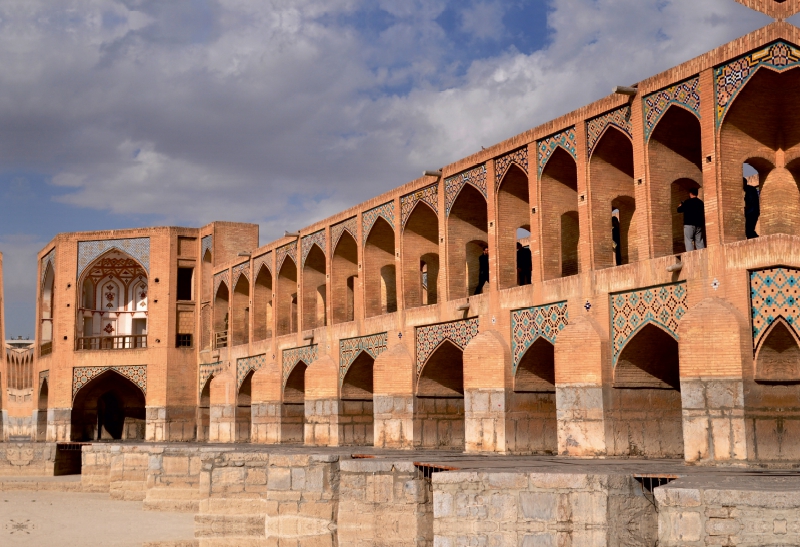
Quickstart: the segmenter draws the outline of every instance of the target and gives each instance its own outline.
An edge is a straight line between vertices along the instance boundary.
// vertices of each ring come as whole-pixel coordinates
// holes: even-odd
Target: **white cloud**
[[[507,6],[496,0],[488,2],[477,1],[464,9],[461,15],[461,29],[472,36],[479,39],[493,39],[499,37],[504,30],[503,17],[505,14]]]

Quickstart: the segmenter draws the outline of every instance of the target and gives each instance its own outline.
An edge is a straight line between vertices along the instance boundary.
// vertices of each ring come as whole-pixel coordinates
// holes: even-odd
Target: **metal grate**
[[[663,486],[679,478],[677,475],[669,474],[643,474],[641,475],[633,475],[633,477],[639,484],[643,496],[655,506],[655,502],[654,489],[660,486]]]

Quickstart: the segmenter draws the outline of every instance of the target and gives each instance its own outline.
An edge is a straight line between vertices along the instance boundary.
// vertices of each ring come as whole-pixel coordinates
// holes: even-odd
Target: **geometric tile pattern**
[[[516,369],[524,354],[539,337],[544,338],[554,345],[558,334],[568,324],[567,301],[511,311],[512,351],[512,372],[516,373]]]
[[[570,154],[577,162],[577,144],[576,131],[574,125],[560,132],[538,141],[537,145],[538,167],[538,171],[540,178],[547,162],[559,146]]]
[[[431,207],[434,212],[438,215],[438,182],[406,195],[400,197],[401,217],[401,227],[404,227],[414,208],[418,202],[422,201]]]
[[[334,251],[342,234],[345,230],[349,232],[353,239],[357,241],[357,217],[353,217],[330,227],[331,228],[332,248]]]
[[[340,340],[340,383],[342,382],[350,366],[361,353],[365,352],[375,359],[387,349],[388,335],[385,331],[384,333],[376,334],[348,339]]]
[[[201,240],[201,261],[205,256],[206,251],[212,251],[212,260],[213,258],[213,235],[206,235]]]
[[[282,361],[283,383],[284,387],[293,368],[302,360],[308,366],[318,359],[318,344],[305,346],[283,350],[282,355]]]
[[[469,184],[479,190],[486,199],[487,197],[486,168],[484,164],[450,177],[445,180],[445,206],[446,216],[449,216],[452,207],[464,185]]]
[[[590,120],[586,123],[588,151],[588,157],[590,157],[596,145],[608,127],[613,126],[619,129],[632,139],[631,110],[630,106],[624,106],[622,107]]]
[[[257,371],[266,363],[266,354],[261,354],[259,355],[237,359],[237,387],[240,388],[245,378],[250,371]]]
[[[326,250],[326,233],[324,229],[305,236],[302,239],[302,261],[304,266],[307,257],[310,252],[313,245],[316,244],[320,249],[324,255],[327,255]]]
[[[72,394],[73,400],[80,389],[88,383],[94,378],[106,371],[112,370],[130,380],[140,388],[145,395],[147,391],[147,365],[126,365],[124,366],[99,366],[77,367],[73,368]]]
[[[498,187],[509,168],[514,164],[521,168],[527,175],[528,171],[528,148],[526,145],[525,147],[518,149],[496,159],[495,162],[496,187]]]
[[[150,237],[138,238],[110,240],[88,241],[82,241],[78,242],[78,278],[82,274],[86,267],[96,258],[105,252],[113,248],[120,250],[128,254],[139,262],[149,274],[150,254]]]
[[[47,266],[49,265],[55,274],[55,247],[49,253],[42,258],[41,263],[41,278],[40,283],[43,285],[47,271]]]
[[[416,360],[417,376],[419,376],[427,360],[435,351],[443,341],[448,340],[463,350],[472,338],[478,335],[479,330],[479,318],[473,318],[415,328],[416,341]]]
[[[647,141],[661,118],[672,104],[681,106],[696,115],[699,120],[701,118],[700,109],[701,100],[698,92],[699,78],[695,77],[650,94],[644,98],[645,141]]]
[[[214,275],[213,293],[212,294],[216,296],[218,288],[223,281],[228,289],[229,291],[230,289],[229,270],[225,270]]]
[[[718,68],[714,70],[716,99],[716,120],[718,127],[721,123],[727,110],[743,87],[761,66],[768,67],[778,72],[797,66],[800,62],[800,49],[783,42],[777,42]]]
[[[383,217],[388,222],[393,229],[394,227],[394,201],[391,201],[364,212],[362,216],[364,244],[366,243],[370,231],[379,217]]]
[[[234,266],[232,270],[232,286],[235,287],[237,283],[240,276],[244,274],[246,278],[250,281],[250,261]]]
[[[271,274],[272,251],[271,251],[259,256],[254,259],[254,271],[257,278],[261,270],[261,265],[266,265],[267,269]]]
[[[210,376],[219,374],[223,371],[224,367],[222,360],[214,363],[199,364],[198,393],[199,398],[205,385]]]
[[[612,355],[612,366],[616,366],[618,358],[628,341],[633,338],[638,331],[647,324],[652,323],[663,328],[677,340],[679,339],[677,330],[680,320],[687,311],[687,293],[685,282],[676,283],[614,294],[610,294],[611,304]]]
[[[294,242],[280,247],[276,250],[277,268],[279,272],[286,256],[288,256],[297,264],[297,258],[296,254],[297,250],[297,242]]]
[[[750,291],[753,345],[755,351],[768,327],[780,317],[794,330],[796,335],[800,338],[800,270],[783,267],[772,268],[750,272]]]

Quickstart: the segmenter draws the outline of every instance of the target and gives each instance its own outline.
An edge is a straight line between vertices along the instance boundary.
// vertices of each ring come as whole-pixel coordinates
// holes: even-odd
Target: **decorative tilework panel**
[[[282,361],[283,385],[285,386],[289,376],[294,367],[302,360],[307,366],[317,360],[318,356],[318,344],[283,350]]]
[[[416,360],[417,376],[419,376],[427,360],[444,340],[448,340],[463,350],[467,345],[479,332],[479,319],[477,317],[468,319],[416,328]]]
[[[502,180],[509,168],[514,164],[521,168],[527,175],[528,171],[528,149],[527,146],[509,153],[496,159],[495,164],[496,187],[499,187]]]
[[[354,240],[357,240],[357,220],[355,216],[331,227],[331,232],[332,244],[331,248],[333,253],[336,248],[343,232],[346,231],[350,233]]]
[[[620,130],[632,139],[631,110],[630,106],[625,106],[590,120],[586,123],[588,152],[587,157],[591,157],[595,147],[608,127],[613,126]]]
[[[753,337],[753,349],[757,348],[769,326],[781,316],[794,331],[796,335],[800,336],[800,270],[783,267],[775,267],[762,270],[750,272],[750,290]]]
[[[263,367],[266,362],[266,354],[261,354],[259,355],[237,359],[237,388],[241,388],[242,383],[249,372],[258,370]]]
[[[390,225],[393,229],[395,227],[394,220],[394,201],[390,201],[369,210],[363,213],[362,218],[364,243],[366,243],[369,233],[377,219],[380,217],[384,218]]]
[[[676,339],[678,339],[677,327],[681,319],[688,309],[687,302],[687,293],[685,282],[676,283],[620,293],[611,295],[611,322],[613,363],[614,367],[622,350],[629,340],[643,327],[650,322],[663,328]]]
[[[388,336],[386,332],[372,335],[340,340],[340,349],[339,353],[340,361],[340,385],[343,380],[350,366],[362,351],[367,353],[375,359],[387,349]]]
[[[305,236],[302,239],[302,261],[304,265],[308,255],[310,253],[311,249],[314,244],[318,245],[323,254],[327,255],[326,238],[325,230],[324,229]]]
[[[537,142],[537,149],[538,171],[540,177],[547,162],[559,146],[569,153],[577,162],[577,136],[575,127],[573,126],[558,133]]]
[[[49,253],[42,258],[41,263],[41,278],[40,282],[43,286],[48,266],[49,265],[55,273],[55,247]]]
[[[206,235],[201,240],[201,259],[205,257],[205,254],[207,250],[212,252],[212,259],[213,257],[213,235]]]
[[[514,373],[524,354],[537,339],[544,338],[554,345],[558,334],[568,323],[567,301],[511,311],[512,353],[513,357],[512,368]]]
[[[262,265],[266,265],[267,269],[272,273],[271,266],[272,268],[272,251],[266,253],[255,258],[253,263],[254,265],[254,276],[257,278],[261,270]]]
[[[700,78],[696,77],[647,95],[644,99],[645,140],[647,141],[661,118],[670,106],[674,104],[682,106],[700,118],[700,108],[701,100],[698,90]]]
[[[279,272],[286,256],[288,256],[297,264],[297,244],[298,243],[294,242],[280,247],[276,250],[277,268]]]
[[[216,297],[217,291],[221,283],[224,282],[229,291],[231,290],[229,275],[229,270],[225,270],[214,275],[213,297]]]
[[[250,269],[250,261],[234,266],[232,270],[232,274],[233,278],[232,283],[232,287],[235,287],[238,281],[240,276],[243,275],[251,282]]]
[[[761,66],[765,66],[779,72],[792,68],[800,64],[800,49],[784,42],[777,42],[718,68],[714,70],[716,99],[716,117],[717,127],[721,124],[726,112],[740,91]]]
[[[210,376],[220,374],[224,368],[223,362],[219,361],[213,363],[199,364],[198,393],[198,399]]]
[[[486,168],[485,164],[450,177],[445,180],[445,206],[446,216],[449,216],[451,209],[464,185],[469,184],[479,190],[485,198],[487,197]]]
[[[82,241],[78,242],[78,278],[92,261],[107,251],[115,248],[128,254],[142,264],[145,270],[149,273],[150,257],[150,237],[139,238],[110,240],[88,241]]]
[[[93,379],[108,370],[112,370],[130,380],[140,388],[146,396],[147,390],[147,369],[146,365],[128,365],[124,366],[99,366],[77,367],[73,367],[73,373],[72,392],[73,400],[80,389],[86,385]]]
[[[421,201],[427,204],[438,216],[438,182],[410,194],[400,197],[401,217],[401,225],[403,229],[407,221],[417,203]]]

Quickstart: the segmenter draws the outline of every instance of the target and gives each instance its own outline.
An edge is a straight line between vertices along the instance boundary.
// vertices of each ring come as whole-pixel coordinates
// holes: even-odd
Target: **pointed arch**
[[[778,316],[763,334],[754,359],[755,368],[754,375],[757,382],[768,383],[800,383],[800,342],[795,331],[784,318]]]
[[[249,340],[250,294],[250,282],[246,275],[240,275],[236,281],[233,291],[231,306],[231,337],[232,345],[240,345],[247,344]]]
[[[236,442],[250,442],[251,438],[251,422],[252,378],[255,371],[251,370],[246,375],[238,389],[237,396],[237,401],[235,413]]]
[[[55,272],[52,263],[48,262],[42,277],[40,305],[40,341],[42,346],[47,345],[48,350],[52,351],[53,329],[54,291]],[[41,350],[45,350],[44,346]]]
[[[377,217],[366,238],[364,249],[364,274],[365,312],[367,318],[397,311],[397,302],[395,261],[395,237],[394,228],[382,217]]]
[[[298,327],[297,314],[297,295],[298,273],[296,264],[293,258],[287,255],[280,266],[279,270],[276,295],[277,301],[277,335],[280,336],[297,332]]]
[[[425,362],[417,380],[416,393],[416,403],[414,409],[414,425],[415,435],[414,439],[415,445],[428,448],[438,447],[463,448],[465,436],[464,389],[463,368],[463,351],[449,340],[443,340]]]
[[[439,269],[439,225],[438,216],[430,206],[420,199],[414,206],[406,221],[405,227],[402,235],[402,262],[404,287],[405,305],[408,308],[438,303]]]
[[[215,374],[211,373],[208,377],[200,390],[197,412],[197,432],[196,436],[198,441],[208,441],[209,437],[210,421],[210,389],[211,383],[214,378]]]
[[[272,337],[273,309],[273,281],[272,274],[269,268],[266,264],[262,264],[256,276],[253,288],[253,335],[254,341],[260,341]]]
[[[669,389],[680,390],[680,381],[678,351],[678,342],[675,336],[659,325],[653,322],[647,322],[636,331],[622,348],[616,363],[614,374],[614,387],[626,387]]]
[[[464,298],[474,293],[478,287],[479,271],[479,259],[484,247],[488,246],[488,221],[487,202],[483,194],[471,184],[464,184],[452,206],[446,220],[448,251],[448,286],[450,299]]]
[[[356,281],[358,277],[358,249],[355,237],[347,230],[342,230],[332,256],[331,265],[331,300],[332,320],[333,324],[353,321],[355,316],[356,286]]]
[[[305,418],[305,376],[308,366],[302,359],[294,365],[289,373],[283,388],[283,401],[281,407],[281,442],[295,443],[304,441]]]
[[[514,387],[514,392],[538,392],[555,393],[555,349],[553,344],[545,338],[540,336],[531,344],[522,356],[515,372]]]
[[[521,228],[531,233],[530,212],[529,181],[527,173],[520,168],[516,163],[512,163],[507,170],[498,187],[497,196],[497,241],[499,284],[499,289],[506,289],[518,285],[517,264],[518,255],[516,245],[518,241],[517,231]]]
[[[214,347],[219,348],[228,346],[228,337],[230,324],[229,309],[230,293],[226,282],[222,280],[216,290],[213,307],[214,313]]]
[[[547,280],[574,274],[579,272],[579,259],[578,244],[580,240],[580,228],[578,215],[577,166],[574,156],[559,145],[551,155],[541,172],[540,183],[541,199],[542,255],[544,279]]]
[[[314,243],[308,253],[304,262],[302,283],[303,289],[303,330],[327,326],[327,260],[323,249],[318,244]]]
[[[143,440],[145,431],[145,413],[146,399],[142,389],[133,382],[113,369],[108,369],[92,379],[79,389],[74,397],[71,414],[72,434],[71,439],[75,441],[83,441],[99,439],[130,440]]]

